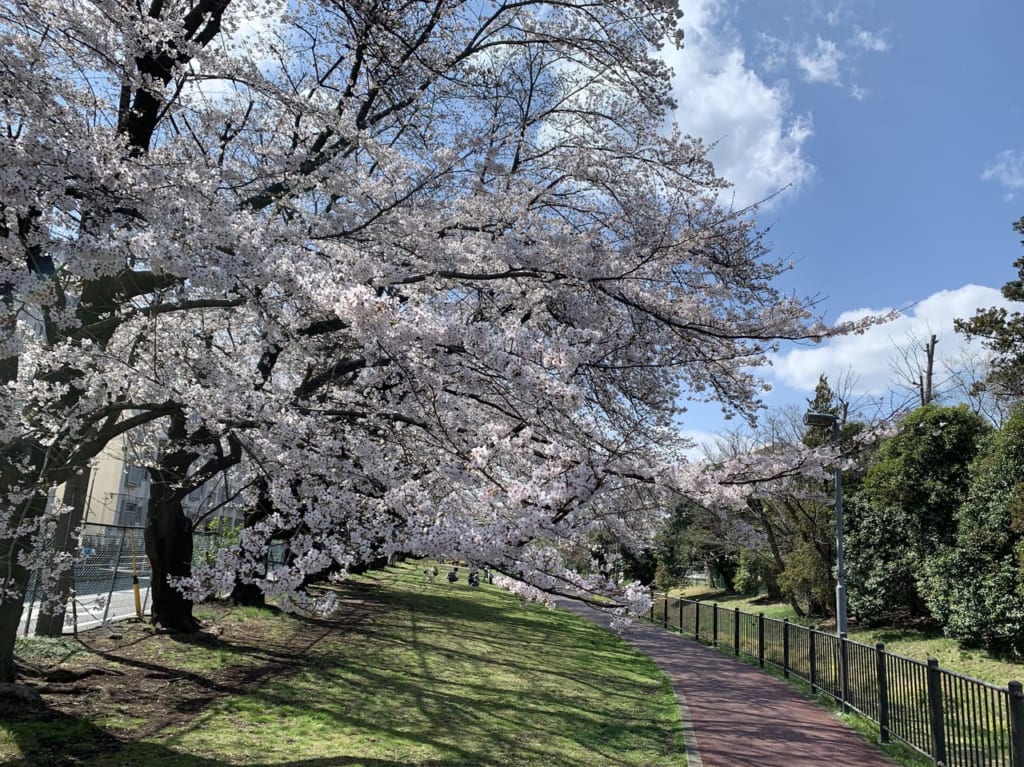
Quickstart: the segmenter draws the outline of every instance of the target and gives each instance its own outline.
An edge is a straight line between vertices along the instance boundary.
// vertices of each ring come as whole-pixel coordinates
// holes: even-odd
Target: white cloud
[[[1018,191],[1024,189],[1024,151],[1004,150],[998,154],[996,158],[982,173],[981,178],[988,181],[996,181],[1005,189],[1012,191]]]
[[[684,438],[692,442],[692,446],[682,451],[683,455],[692,462],[700,462],[706,459],[707,455],[715,453],[715,448],[722,435],[713,432],[690,429],[680,429],[679,434]]]
[[[244,0],[230,4],[223,20],[222,34],[218,41],[218,53],[240,62],[248,62],[261,69],[276,68],[278,62],[272,48],[279,41],[285,14],[288,9],[287,0]],[[247,94],[247,87],[239,85],[235,80],[210,77],[205,71],[200,57],[192,59],[190,65],[195,78],[187,83],[181,97],[185,103],[222,103],[240,94]]]
[[[789,68],[804,82],[842,86],[857,75],[859,63],[868,55],[887,52],[892,47],[885,31],[872,32],[854,23],[853,16],[847,9],[837,7],[826,13],[819,8],[811,13],[811,19],[824,19],[833,29],[829,35],[837,40],[815,35],[812,43],[808,35],[814,24],[790,24],[788,39],[766,31],[753,32],[754,52],[761,71],[778,74]],[[868,89],[854,82],[847,90],[849,95],[860,102],[868,95]]]
[[[767,84],[747,65],[745,53],[733,33],[719,23],[726,8],[724,0],[699,0],[686,6],[683,24],[686,36],[684,50],[664,52],[666,59],[675,71],[675,95],[679,103],[676,118],[683,131],[717,144],[711,153],[717,172],[734,184],[735,204],[741,207],[763,199],[786,188],[794,192],[811,179],[815,168],[804,156],[804,144],[814,131],[810,115],[794,115],[785,83]]]
[[[843,23],[845,19],[849,16],[849,11],[840,3],[832,8],[823,15],[828,25],[833,27],[838,26]]]
[[[755,36],[757,42],[755,53],[760,56],[761,68],[766,71],[771,72],[780,70],[786,65],[791,53],[791,47],[789,43],[775,36],[759,31]]]
[[[802,50],[797,57],[797,65],[803,74],[805,81],[838,84],[840,80],[840,64],[845,55],[834,42],[817,36],[814,51]]]
[[[853,43],[864,50],[874,52],[885,52],[889,50],[891,46],[889,42],[880,34],[871,32],[858,27],[852,39]]]
[[[892,367],[900,358],[900,347],[906,348],[911,338],[924,340],[933,334],[937,336],[936,369],[945,360],[955,360],[968,345],[963,336],[954,332],[953,319],[973,317],[976,309],[1002,305],[1018,311],[1023,307],[1006,301],[998,289],[970,284],[955,290],[940,291],[920,301],[892,322],[872,328],[863,334],[837,338],[812,348],[798,348],[779,355],[773,360],[772,377],[794,389],[811,393],[823,372],[834,382],[849,370],[856,375],[856,393],[878,395],[891,391],[895,385]],[[845,312],[837,321],[846,321],[872,314],[883,314],[889,309],[864,309]],[[974,340],[969,347],[980,350],[980,343]]]

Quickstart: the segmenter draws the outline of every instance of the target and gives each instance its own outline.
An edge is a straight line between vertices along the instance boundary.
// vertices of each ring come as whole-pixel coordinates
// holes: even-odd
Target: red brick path
[[[884,753],[822,707],[802,696],[794,687],[729,656],[661,628],[643,623],[634,623],[622,637],[644,654],[650,656],[672,681],[683,711],[689,767],[891,767],[895,764]],[[566,600],[558,604],[607,627],[607,617],[590,607]]]

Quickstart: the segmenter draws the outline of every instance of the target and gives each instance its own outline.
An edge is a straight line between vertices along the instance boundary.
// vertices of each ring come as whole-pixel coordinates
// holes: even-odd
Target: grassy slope
[[[71,718],[35,724],[49,730],[41,741],[29,730],[34,723],[0,724],[0,763],[37,743],[44,754],[43,743],[69,739],[116,737],[120,745],[83,753],[74,764],[173,767],[177,765],[301,765],[305,767],[521,767],[676,766],[685,764],[678,710],[668,682],[650,661],[617,638],[567,613],[520,605],[513,596],[489,586],[471,590],[465,583],[423,583],[420,566],[409,564],[364,577],[359,597],[367,602],[351,631],[325,624],[300,651],[301,661],[285,674],[272,675],[252,691],[223,696],[188,719],[135,739],[138,724],[111,716],[97,722]],[[239,647],[168,644],[154,659],[168,669],[184,669],[193,674],[251,667],[251,658]],[[248,613],[247,620],[283,622],[270,630],[284,633],[297,618]],[[66,728],[64,733],[51,731],[57,723]],[[267,627],[253,625],[254,637]]]
[[[939,632],[927,632],[879,627],[871,629],[851,627],[849,634],[850,639],[865,644],[884,643],[887,651],[923,661],[933,657],[939,661],[941,667],[1004,687],[1009,680],[1024,680],[1024,665],[991,656],[982,650],[960,648],[955,640],[944,637]],[[792,621],[808,624],[808,621],[798,619],[790,606],[784,603],[767,603],[755,597],[728,596],[704,587],[692,587],[678,592],[672,590],[672,595],[717,602],[721,606],[731,610],[737,607],[742,611],[755,614],[762,612],[769,618],[781,619],[788,618]],[[821,630],[834,631],[834,623],[829,627],[821,626]]]

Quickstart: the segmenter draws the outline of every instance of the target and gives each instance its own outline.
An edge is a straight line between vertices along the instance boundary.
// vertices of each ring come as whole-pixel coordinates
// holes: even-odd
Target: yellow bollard
[[[139,621],[143,621],[143,616],[140,591],[139,581],[137,573],[136,555],[135,551],[134,530],[130,534],[132,561],[133,585],[134,601],[136,614]]]

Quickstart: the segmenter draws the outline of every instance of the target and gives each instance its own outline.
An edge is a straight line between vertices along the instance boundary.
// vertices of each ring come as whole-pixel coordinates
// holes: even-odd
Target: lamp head
[[[821,427],[832,426],[837,422],[838,418],[835,414],[823,413],[806,412],[803,418],[803,423],[808,426],[816,426]]]

